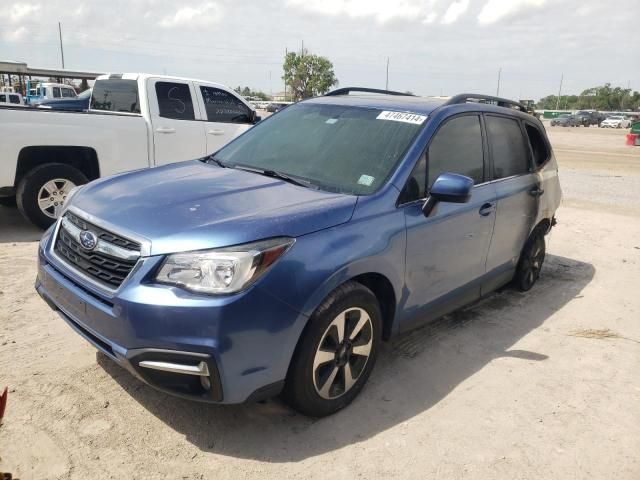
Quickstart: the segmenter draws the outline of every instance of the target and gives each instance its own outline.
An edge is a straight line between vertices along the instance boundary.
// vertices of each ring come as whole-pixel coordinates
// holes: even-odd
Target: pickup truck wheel
[[[301,413],[311,416],[320,417],[332,414],[350,404],[363,388],[373,368],[378,352],[381,335],[382,319],[377,299],[369,289],[356,282],[348,282],[330,294],[311,317],[298,346],[290,367],[283,393],[284,400]]]
[[[63,204],[71,189],[88,181],[84,174],[77,169],[69,165],[53,163],[36,167],[25,175],[19,183],[16,196],[18,208],[25,217],[38,227],[45,229],[53,223],[61,213]]]
[[[530,290],[538,279],[540,274],[541,269],[545,259],[546,249],[544,234],[541,229],[536,229],[531,235],[524,246],[517,266],[515,275],[513,280],[516,287],[523,292]]]

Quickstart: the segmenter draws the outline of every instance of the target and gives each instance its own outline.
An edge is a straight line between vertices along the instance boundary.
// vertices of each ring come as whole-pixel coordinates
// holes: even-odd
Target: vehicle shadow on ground
[[[42,237],[43,231],[33,225],[21,215],[17,208],[0,206],[0,243],[27,242],[37,241]]]
[[[296,413],[277,400],[252,405],[220,406],[192,402],[168,396],[145,385],[103,355],[99,355],[99,363],[135,400],[202,451],[241,458],[272,462],[295,462],[365,440],[410,419],[437,404],[460,384],[497,358],[511,357],[523,362],[539,362],[548,360],[546,353],[512,349],[513,345],[530,332],[537,328],[579,294],[595,275],[593,265],[549,254],[542,276],[531,292],[523,294],[508,287],[471,306],[419,329],[399,336],[384,346],[368,385],[350,407],[332,416],[322,419],[312,419]]]

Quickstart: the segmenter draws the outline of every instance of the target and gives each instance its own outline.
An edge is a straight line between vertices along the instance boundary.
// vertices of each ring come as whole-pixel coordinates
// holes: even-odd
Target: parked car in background
[[[368,89],[348,88],[298,103],[267,119],[209,157],[103,179],[75,189],[56,225],[46,232],[40,244],[36,290],[73,329],[109,357],[155,388],[189,399],[220,403],[240,403],[280,394],[296,409],[310,416],[325,416],[347,406],[362,390],[374,366],[383,341],[454,310],[511,281],[523,292],[533,288],[545,260],[545,235],[550,231],[561,197],[557,164],[542,124],[519,103],[492,97],[460,95],[443,100]],[[498,101],[500,106],[472,100]]]
[[[6,92],[2,92],[0,95],[0,106],[14,106],[23,107],[25,106],[24,101],[22,95],[18,93]]]
[[[575,113],[574,116],[576,122],[576,126],[580,126],[589,127],[592,125],[598,125],[600,122],[600,120],[597,112],[592,110],[582,110]]]
[[[73,187],[103,176],[141,168],[163,165],[171,162],[202,157],[215,151],[252,126],[259,118],[253,108],[232,90],[222,85],[198,80],[133,73],[104,75],[96,78],[88,112],[62,111],[40,108],[21,109],[6,107],[0,108],[0,136],[3,140],[0,168],[0,197],[4,203],[11,203],[11,197],[16,197],[18,207],[25,217],[42,228],[49,226],[60,214],[64,200]]]
[[[574,116],[570,114],[562,114],[550,121],[551,126],[574,127],[578,124]]]
[[[609,116],[599,125],[603,128],[630,128],[631,122],[626,116],[618,115]]]
[[[275,113],[285,108],[292,103],[288,102],[270,102],[266,107],[266,111],[271,113]]]
[[[38,101],[33,104],[39,108],[43,108],[56,110],[73,111],[81,111],[88,110],[92,92],[92,89],[87,89],[74,98],[62,98]]]
[[[27,81],[27,94],[25,98],[26,103],[30,105],[35,104],[44,100],[55,99],[66,99],[75,98],[77,95],[75,90],[72,86],[64,84],[45,82],[38,83],[32,86],[31,82]]]

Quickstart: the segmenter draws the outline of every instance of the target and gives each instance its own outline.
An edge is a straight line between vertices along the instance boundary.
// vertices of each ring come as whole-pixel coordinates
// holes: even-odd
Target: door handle
[[[157,133],[161,133],[168,134],[175,133],[175,128],[165,127],[159,127],[155,129]]]
[[[538,187],[535,188],[529,191],[529,194],[535,197],[538,196],[540,196],[544,194],[544,190]]]
[[[217,136],[224,135],[224,130],[217,129],[207,130],[207,134]]]
[[[487,216],[494,212],[495,210],[495,203],[488,203],[490,202],[484,204],[480,207],[479,214],[482,216]]]

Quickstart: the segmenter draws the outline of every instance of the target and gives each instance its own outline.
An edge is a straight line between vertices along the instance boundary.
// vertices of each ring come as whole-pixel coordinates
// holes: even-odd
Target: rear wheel
[[[360,393],[374,366],[380,343],[382,320],[378,301],[369,289],[355,282],[350,282],[343,285],[330,294],[312,316],[296,350],[287,378],[283,394],[284,399],[295,409],[307,415],[319,417],[331,414],[345,407]]]
[[[16,196],[18,208],[25,217],[37,226],[44,229],[51,225],[59,217],[65,200],[70,191],[76,186],[87,182],[87,178],[77,169],[69,165],[53,163],[39,166],[27,173],[19,183]]]
[[[546,255],[546,248],[544,234],[541,228],[537,228],[530,236],[523,249],[517,266],[515,275],[513,280],[516,287],[522,291],[527,291],[531,289],[540,276],[540,272]]]

